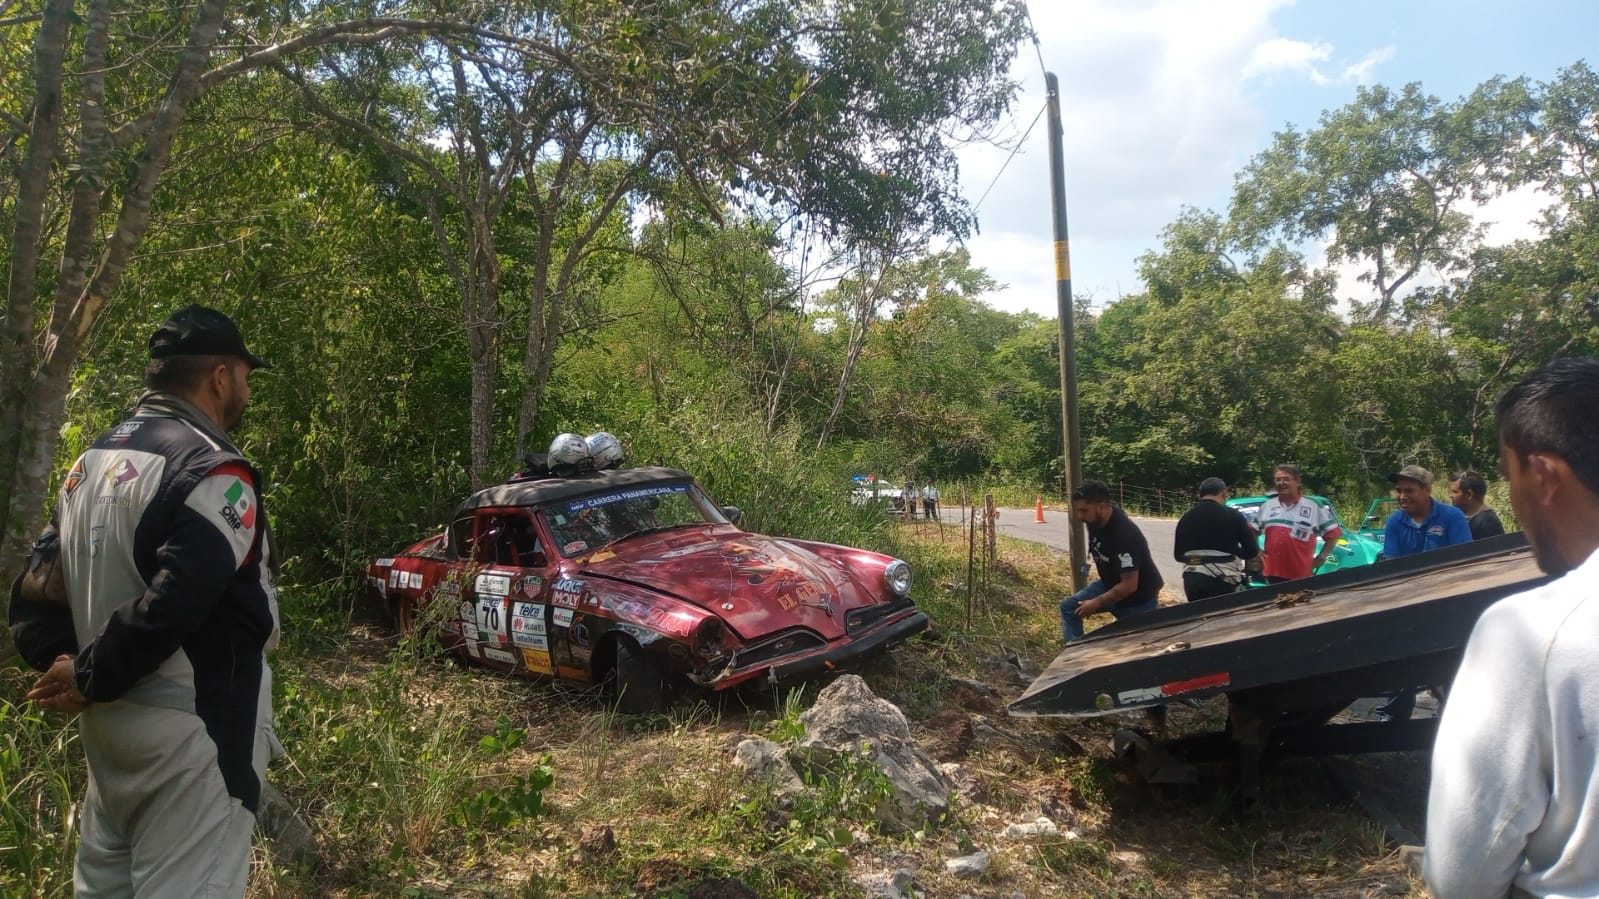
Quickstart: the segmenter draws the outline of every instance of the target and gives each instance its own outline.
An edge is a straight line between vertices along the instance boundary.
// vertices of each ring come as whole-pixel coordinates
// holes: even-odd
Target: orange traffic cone
[[[1035,508],[1035,523],[1042,524],[1046,523],[1044,516],[1044,512],[1041,495],[1038,495]]]

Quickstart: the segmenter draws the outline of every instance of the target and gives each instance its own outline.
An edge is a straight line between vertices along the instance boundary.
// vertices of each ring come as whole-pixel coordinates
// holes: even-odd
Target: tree
[[[1523,142],[1530,129],[1536,103],[1525,79],[1507,81],[1497,78],[1484,83],[1463,99],[1444,103],[1413,82],[1396,92],[1382,85],[1358,88],[1356,101],[1321,116],[1319,128],[1303,133],[1291,128],[1276,134],[1271,148],[1255,157],[1238,178],[1231,213],[1242,235],[1257,245],[1275,233],[1292,241],[1326,240],[1329,259],[1369,265],[1361,279],[1373,285],[1379,296],[1369,313],[1380,321],[1395,313],[1402,290],[1428,265],[1446,274],[1462,271],[1479,236],[1466,204],[1480,203],[1520,181]]]
[[[92,0],[81,14],[72,0],[45,0],[40,17],[7,20],[0,29],[34,27],[33,80],[23,98],[30,108],[7,109],[7,122],[26,121],[25,150],[11,173],[7,195],[14,196],[6,277],[6,308],[0,332],[0,574],[6,580],[22,552],[26,533],[39,517],[63,419],[70,378],[81,345],[120,288],[130,260],[151,225],[152,204],[193,101],[215,86],[303,51],[329,43],[376,44],[403,34],[474,29],[449,21],[364,18],[328,22],[320,8],[308,26],[286,13],[281,19],[257,10],[229,19],[223,0],[186,4],[153,2],[113,13],[109,0]],[[42,273],[55,260],[54,275]],[[76,46],[76,66],[67,60]]]

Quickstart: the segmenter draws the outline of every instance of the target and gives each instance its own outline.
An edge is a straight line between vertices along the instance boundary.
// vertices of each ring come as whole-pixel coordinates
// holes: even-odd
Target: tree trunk
[[[37,269],[50,182],[49,175],[60,132],[62,75],[68,28],[74,5],[72,0],[49,0],[36,38],[34,107],[26,156],[18,170],[15,215],[11,237],[6,312],[0,331],[0,583],[9,583],[18,557],[12,550],[24,538],[31,522],[11,515],[20,480],[19,476],[29,410],[29,375],[35,362],[34,333]]]
[[[537,383],[547,328],[546,318],[549,301],[549,283],[553,238],[555,225],[553,203],[542,204],[538,221],[539,232],[535,248],[532,278],[529,293],[528,315],[522,362],[523,385],[518,418],[516,445],[519,459],[531,450],[527,442],[535,425],[548,375],[548,366],[543,366],[544,383]]]
[[[898,254],[894,248],[885,248],[880,255],[880,265],[873,280],[869,283],[862,279],[859,290],[851,305],[851,330],[844,369],[841,374],[833,402],[818,439],[817,448],[822,449],[832,434],[843,408],[858,360],[864,349],[867,333],[876,316],[876,310],[882,298],[883,289]]]

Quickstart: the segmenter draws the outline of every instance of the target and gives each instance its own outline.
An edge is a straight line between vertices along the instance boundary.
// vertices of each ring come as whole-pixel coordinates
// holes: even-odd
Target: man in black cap
[[[1201,482],[1198,489],[1198,502],[1184,514],[1177,524],[1174,541],[1174,558],[1185,564],[1183,582],[1186,599],[1191,602],[1235,591],[1243,576],[1243,566],[1252,566],[1259,555],[1258,540],[1242,513],[1227,506],[1228,490],[1224,480],[1210,476]]]
[[[59,565],[66,605],[13,585],[9,614],[16,649],[43,673],[28,696],[44,708],[80,713],[80,732],[89,772],[74,879],[78,896],[243,896],[249,871],[250,845],[266,762],[279,748],[271,728],[271,674],[264,655],[277,644],[278,618],[272,575],[276,561],[260,496],[261,476],[225,435],[241,421],[250,397],[249,373],[268,364],[250,352],[233,321],[216,310],[191,305],[173,314],[150,338],[145,392],[132,416],[99,438],[71,467],[58,495]]]

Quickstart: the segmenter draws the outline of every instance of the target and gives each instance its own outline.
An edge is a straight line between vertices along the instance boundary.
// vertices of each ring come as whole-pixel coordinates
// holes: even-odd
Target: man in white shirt
[[[1541,569],[1558,578],[1547,585],[1503,599],[1484,612],[1473,630],[1440,725],[1433,754],[1424,875],[1436,899],[1599,896],[1599,419],[1590,409],[1599,392],[1599,359],[1558,359],[1508,390],[1497,409],[1502,472],[1509,480],[1512,507]]]

